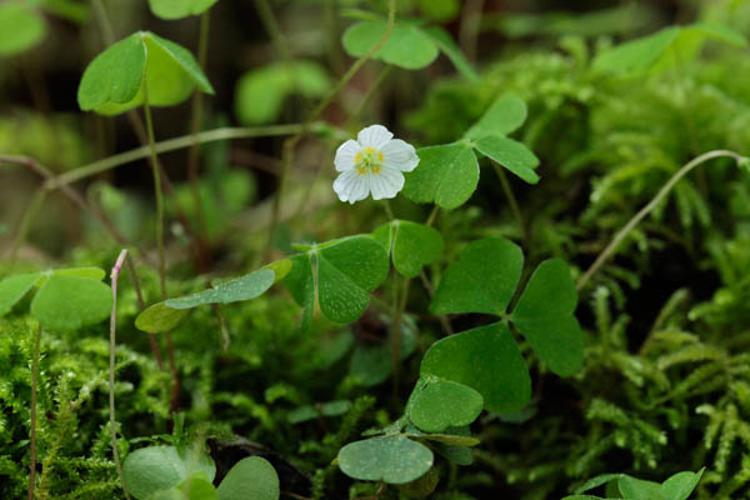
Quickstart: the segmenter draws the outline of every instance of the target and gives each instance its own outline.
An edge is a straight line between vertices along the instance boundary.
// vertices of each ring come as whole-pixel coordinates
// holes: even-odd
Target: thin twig
[[[130,498],[125,486],[124,477],[117,444],[116,428],[115,405],[115,387],[116,345],[117,296],[117,289],[120,272],[127,257],[127,249],[122,249],[110,274],[112,294],[112,308],[110,320],[109,359],[109,418],[111,437],[111,442],[113,457],[118,475],[126,498]]]
[[[739,162],[744,158],[735,152],[727,150],[713,150],[698,156],[687,163],[676,172],[659,191],[650,202],[634,215],[626,225],[621,229],[588,269],[577,281],[577,290],[581,291],[588,283],[592,277],[610,257],[614,255],[619,246],[628,235],[669,193],[676,184],[686,175],[697,167],[710,160],[723,157],[732,158]]]

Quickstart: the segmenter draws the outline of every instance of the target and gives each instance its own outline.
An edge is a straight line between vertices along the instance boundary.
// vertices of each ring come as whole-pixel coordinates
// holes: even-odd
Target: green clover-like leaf
[[[243,458],[231,468],[218,487],[218,500],[243,500],[247,499],[260,500],[278,500],[280,496],[280,486],[278,476],[273,466],[266,459],[256,456]]]
[[[437,289],[430,309],[437,314],[464,313],[483,313],[500,315],[504,313],[514,294],[521,276],[523,265],[523,253],[517,245],[505,239],[497,238],[485,238],[471,243],[463,250],[456,261],[446,269],[444,276]]]
[[[304,307],[306,320],[311,317],[317,291],[317,300],[323,315],[332,321],[340,323],[353,322],[363,314],[369,303],[369,294],[383,282],[388,273],[388,256],[383,246],[370,236],[358,235],[337,240],[314,246],[304,253],[291,257],[293,267],[284,282],[297,302]]]
[[[432,379],[425,379],[418,382],[409,401],[407,412],[412,423],[422,431],[432,433],[442,432],[449,428],[469,425],[478,417],[483,408],[484,402],[480,393],[468,386],[448,380]]]
[[[53,273],[40,288],[31,304],[31,314],[44,328],[55,331],[72,331],[86,326],[95,324],[107,318],[111,314],[112,301],[111,288],[99,280]]]
[[[501,323],[496,323],[449,336],[434,343],[429,349],[422,360],[420,371],[422,377],[434,376],[468,386],[476,390],[484,398],[484,405],[488,410],[499,413],[517,411],[527,404],[531,396],[531,382],[527,366],[507,326]]]
[[[429,448],[402,435],[393,435],[367,439],[347,444],[339,451],[337,459],[340,469],[347,475],[355,479],[371,481],[382,481],[389,484],[404,484],[417,479],[426,473],[432,467],[434,458]]]
[[[123,476],[125,487],[130,494],[138,500],[145,500],[155,493],[175,487],[194,474],[201,473],[209,482],[213,481],[216,471],[213,459],[203,454],[197,454],[179,450],[172,446],[151,446],[136,450],[129,454],[123,462]]]
[[[43,40],[47,30],[46,24],[42,16],[28,2],[19,0],[10,0],[0,4],[0,56],[10,56],[21,53],[32,48]]]
[[[558,258],[542,262],[532,275],[512,314],[511,319],[518,329],[526,338],[538,356],[552,371],[561,376],[568,376],[577,372],[582,367],[584,341],[583,334],[574,315],[578,299],[576,288],[567,264]]]
[[[179,45],[149,32],[137,32],[113,44],[95,58],[86,69],[78,89],[78,102],[81,109],[107,115],[119,114],[144,104],[148,97],[148,104],[155,106],[167,106],[177,104],[188,98],[196,88],[206,93],[213,94],[213,88],[190,52]]]
[[[235,110],[240,122],[246,125],[255,125],[275,122],[280,116],[285,99],[292,95],[298,94],[308,98],[318,98],[324,96],[331,86],[331,78],[322,66],[312,61],[297,60],[274,63],[248,72],[241,77],[237,86],[235,97]]]
[[[434,203],[445,209],[452,209],[462,205],[469,199],[476,189],[479,179],[479,165],[470,144],[463,142],[449,144],[422,148],[417,151],[421,161],[417,169],[405,174],[405,182],[403,193],[407,198],[416,203]]]
[[[144,310],[136,317],[135,324],[136,328],[147,333],[162,333],[170,331],[177,327],[188,313],[189,309],[177,309],[167,306],[165,302],[160,302],[150,306]]]
[[[39,278],[39,273],[24,274],[6,277],[0,283],[0,318],[9,312],[14,305],[22,299],[32,288]]]
[[[426,67],[437,58],[439,51],[433,40],[416,25],[405,23],[396,23],[393,27],[391,34],[383,46],[374,54],[374,58],[407,69],[418,69]],[[347,29],[343,36],[343,44],[347,53],[354,57],[360,57],[368,53],[382,38],[386,32],[387,26],[386,21],[368,21],[356,23]]]
[[[387,250],[397,271],[404,276],[412,278],[419,275],[423,267],[436,261],[443,251],[443,239],[440,233],[433,228],[425,225],[403,220],[394,220],[389,223],[382,225],[374,231],[373,237],[381,243]]]
[[[505,136],[517,130],[525,121],[528,113],[526,104],[522,99],[514,94],[506,93],[497,98],[484,114],[467,132],[465,136],[470,139],[480,139],[490,135],[495,136]]]
[[[219,0],[149,0],[149,5],[154,15],[163,19],[170,20],[174,20],[202,14],[213,6]]]
[[[497,163],[530,184],[535,184],[539,182],[539,176],[534,170],[539,166],[539,160],[534,153],[523,144],[507,137],[497,136],[486,136],[474,142],[476,150]]]
[[[210,289],[183,297],[169,299],[164,303],[168,308],[177,309],[189,309],[208,304],[226,304],[254,299],[266,292],[276,281],[276,274],[271,268],[263,268],[241,277],[223,281]]]

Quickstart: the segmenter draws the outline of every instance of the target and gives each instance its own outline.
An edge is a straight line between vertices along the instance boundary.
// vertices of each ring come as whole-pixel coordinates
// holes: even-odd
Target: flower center
[[[355,155],[355,169],[359,175],[364,175],[368,173],[380,174],[382,168],[382,164],[384,160],[384,156],[382,152],[372,147],[365,147]]]

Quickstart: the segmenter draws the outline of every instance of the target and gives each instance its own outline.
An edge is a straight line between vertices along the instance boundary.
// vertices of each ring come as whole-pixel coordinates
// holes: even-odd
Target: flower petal
[[[378,200],[394,198],[403,188],[405,180],[403,174],[397,169],[383,166],[379,174],[371,174],[370,187],[372,193],[373,199]]]
[[[333,185],[333,188],[342,202],[348,202],[351,204],[364,199],[368,196],[370,188],[369,175],[360,175],[354,170],[349,170],[338,176]]]
[[[334,161],[336,171],[343,172],[353,169],[355,166],[355,156],[361,149],[361,147],[357,141],[349,139],[345,142],[337,149]]]
[[[420,160],[413,146],[400,139],[395,139],[390,141],[381,148],[384,158],[384,166],[396,169],[405,172],[410,172],[416,168]]]
[[[361,146],[366,147],[380,148],[393,138],[393,134],[385,127],[381,125],[372,125],[365,128],[360,131],[357,137],[357,141]]]

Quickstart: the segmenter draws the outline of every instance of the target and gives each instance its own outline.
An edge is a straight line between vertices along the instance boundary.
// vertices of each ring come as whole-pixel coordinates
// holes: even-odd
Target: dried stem
[[[115,407],[115,387],[116,347],[117,293],[119,275],[127,257],[127,249],[122,249],[110,274],[112,294],[112,308],[110,320],[109,355],[109,418],[111,438],[111,442],[113,457],[118,475],[125,493],[126,498],[129,498],[125,485],[122,466],[117,445]]]

